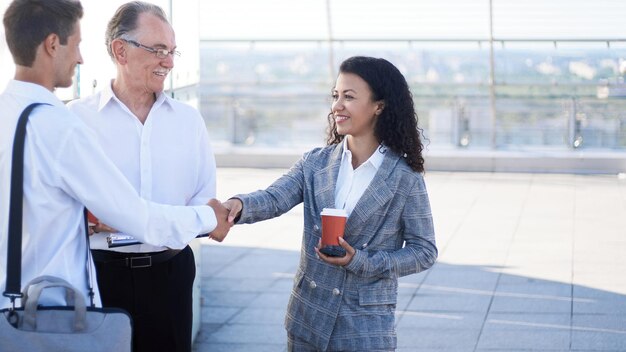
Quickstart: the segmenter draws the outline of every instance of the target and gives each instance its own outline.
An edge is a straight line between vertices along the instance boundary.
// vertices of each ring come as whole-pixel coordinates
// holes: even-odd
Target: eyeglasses
[[[143,45],[133,40],[125,39],[123,38],[119,38],[122,40],[137,47],[145,50],[151,53],[155,54],[156,57],[160,59],[164,59],[168,57],[170,54],[175,58],[180,57],[180,52],[175,50],[170,51],[166,49],[162,48],[154,48]]]

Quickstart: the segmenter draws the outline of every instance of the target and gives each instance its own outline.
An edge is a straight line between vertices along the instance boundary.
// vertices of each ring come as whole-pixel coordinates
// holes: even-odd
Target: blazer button
[[[368,243],[364,243],[361,247],[363,249],[365,249],[368,245]]]
[[[316,281],[312,281],[309,283],[309,286],[311,289],[315,289],[317,286],[315,282]]]
[[[338,288],[334,288],[332,292],[334,296],[339,296],[341,292]]]
[[[315,231],[319,231],[319,229],[320,229],[318,225],[314,225],[314,229]]]

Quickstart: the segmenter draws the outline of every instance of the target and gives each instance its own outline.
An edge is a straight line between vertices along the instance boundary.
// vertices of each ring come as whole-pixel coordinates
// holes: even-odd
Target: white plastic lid
[[[322,216],[332,216],[347,217],[347,213],[345,209],[325,208],[324,207],[321,213]]]

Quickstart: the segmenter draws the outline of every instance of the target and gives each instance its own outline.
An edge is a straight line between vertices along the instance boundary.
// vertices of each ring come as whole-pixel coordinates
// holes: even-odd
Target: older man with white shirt
[[[213,231],[213,235],[220,240],[231,226],[225,221],[227,212],[214,200],[211,207],[200,204],[193,206],[176,206],[153,203],[140,198],[137,192],[110,160],[97,142],[94,133],[53,94],[55,87],[70,87],[76,65],[83,63],[79,45],[81,39],[80,22],[83,12],[80,2],[69,0],[14,0],[4,14],[6,40],[16,65],[15,77],[0,96],[2,111],[0,118],[0,257],[6,258],[7,246],[12,152],[15,129],[19,115],[30,103],[45,103],[33,111],[27,124],[24,160],[22,270],[21,280],[23,284],[38,276],[50,275],[62,278],[84,292],[85,299],[89,300],[84,269],[87,247],[83,218],[84,205],[105,222],[151,245],[181,249],[198,234]],[[64,304],[65,298],[44,293],[41,303],[45,305]],[[6,287],[6,260],[0,260],[0,288]],[[0,297],[0,308],[12,305],[8,298]],[[96,304],[100,306],[100,299],[96,293]]]
[[[70,109],[81,117],[93,130],[106,153],[142,197],[154,201],[175,205],[189,205],[204,204],[215,195],[215,162],[204,121],[197,110],[164,94],[164,83],[174,64],[175,57],[179,55],[176,46],[175,34],[162,9],[152,4],[135,1],[121,6],[109,22],[106,31],[106,47],[117,70],[117,76],[97,94],[70,103]],[[100,289],[104,306],[121,307],[130,312],[134,322],[133,351],[191,351],[192,303],[192,291],[195,274],[194,256],[190,246],[179,252],[163,247],[142,244],[116,248],[107,248],[104,241],[92,241],[92,250],[96,264]],[[139,262],[134,266],[130,261],[146,256],[153,258],[150,263]],[[178,230],[172,227],[171,231],[174,236]],[[96,238],[106,236],[97,233]],[[101,228],[107,232],[113,229]]]

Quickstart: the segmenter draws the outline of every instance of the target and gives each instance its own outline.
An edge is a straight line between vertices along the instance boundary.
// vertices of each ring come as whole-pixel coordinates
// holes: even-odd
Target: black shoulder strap
[[[2,295],[10,298],[14,307],[15,299],[22,297],[21,290],[22,229],[23,209],[23,200],[24,152],[26,132],[26,126],[29,116],[33,109],[42,104],[49,105],[44,103],[33,103],[26,107],[19,117],[14,138],[11,175],[11,181],[9,215],[9,226],[7,248],[7,268],[6,289]],[[88,293],[91,301],[91,306],[94,307],[94,297],[93,286],[90,280],[91,265],[87,217],[85,208],[83,212],[84,231],[85,229],[87,258],[86,267],[86,273]]]
[[[24,162],[24,152],[26,129],[26,125],[30,114],[33,109],[43,103],[33,103],[26,107],[20,116],[17,125],[14,139],[12,155],[11,181],[9,214],[7,268],[6,289],[3,296],[10,297],[12,301],[21,296],[21,261],[22,239],[23,181],[24,172],[23,168]]]

